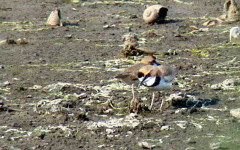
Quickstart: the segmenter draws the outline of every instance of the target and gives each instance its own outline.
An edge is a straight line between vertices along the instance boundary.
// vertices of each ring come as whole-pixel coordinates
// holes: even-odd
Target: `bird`
[[[125,69],[122,73],[118,74],[115,78],[121,79],[122,80],[129,85],[133,86],[132,87],[132,93],[133,97],[131,101],[131,103],[136,100],[135,88],[139,83],[138,77],[138,73],[139,69],[140,69],[145,66],[156,66],[161,64],[157,63],[156,58],[157,57],[151,56],[145,56],[141,61],[128,68]]]
[[[155,92],[163,90],[168,89],[172,86],[173,81],[175,77],[175,71],[170,67],[166,65],[160,65],[156,66],[144,66],[139,69],[138,74],[138,78],[140,82],[139,85],[140,86],[142,85],[148,88],[152,91],[153,91],[152,98],[150,106],[150,110],[152,109],[155,96]],[[164,101],[163,100],[160,107],[160,111],[161,109]]]

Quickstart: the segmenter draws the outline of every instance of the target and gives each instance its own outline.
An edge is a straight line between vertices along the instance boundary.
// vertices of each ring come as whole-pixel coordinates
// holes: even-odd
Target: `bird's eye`
[[[145,75],[141,72],[138,72],[138,78],[140,78],[144,76]]]

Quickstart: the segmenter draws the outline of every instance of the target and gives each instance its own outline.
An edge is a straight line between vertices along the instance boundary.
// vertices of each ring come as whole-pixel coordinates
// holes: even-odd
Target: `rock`
[[[3,69],[6,68],[2,65],[0,65],[0,69]]]
[[[240,20],[240,12],[236,2],[234,1],[236,0],[226,0],[225,4],[224,2],[223,15],[218,18],[224,19],[228,22],[235,22]]]
[[[190,95],[184,94],[180,92],[181,93],[175,93],[170,95],[166,100],[166,101],[170,101],[171,102],[173,106],[178,107],[200,107],[208,105],[215,102],[214,101],[214,100],[209,99],[205,99],[199,98],[193,95]],[[181,111],[183,112],[186,110],[182,109],[184,110],[175,111],[175,113],[181,113]]]
[[[29,87],[29,89],[34,90],[38,90],[44,88],[40,85],[34,85],[33,87]]]
[[[166,16],[167,16],[167,14],[168,8],[165,7],[161,5],[154,5],[147,7],[144,12],[143,15],[143,20],[147,23],[160,23],[164,21]]]
[[[184,150],[196,150],[196,148],[194,147],[189,147]]]
[[[194,139],[190,138],[188,138],[185,142],[189,144],[196,144],[196,141]]]
[[[185,129],[187,126],[188,122],[186,121],[175,121],[176,125],[183,129]]]
[[[229,38],[230,38],[230,42],[236,44],[240,44],[240,27],[234,27],[230,29],[230,33]]]
[[[222,145],[218,142],[214,143],[210,143],[209,148],[212,150],[216,150],[220,149],[220,145]]]
[[[231,109],[230,112],[231,115],[237,118],[240,118],[240,108],[235,108],[237,109]]]
[[[176,114],[182,114],[186,112],[187,110],[187,108],[180,108],[176,110],[175,113]]]
[[[106,129],[106,133],[109,134],[115,133],[114,132],[114,130],[112,129]]]
[[[144,141],[143,142],[139,142],[138,145],[143,148],[146,149],[151,149],[155,147],[156,146],[148,142]]]
[[[4,101],[2,100],[0,100],[0,111],[2,109],[4,105]]]
[[[82,1],[78,0],[71,0],[72,3],[80,3]]]
[[[7,81],[6,81],[2,83],[4,84],[2,85],[7,86],[11,84],[11,82]]]
[[[237,6],[237,3],[233,0],[226,0],[224,4],[223,13],[222,15],[214,19],[203,23],[203,26],[208,26],[208,27],[212,26],[226,22],[236,22],[240,20],[240,14],[239,10]]]
[[[55,10],[51,12],[47,20],[47,24],[46,22],[47,25],[58,26],[62,26],[63,25],[61,21],[61,13],[59,9],[55,9]]]
[[[221,83],[219,83],[211,85],[211,88],[215,90],[222,90],[220,89],[224,90],[227,90],[234,89],[235,84],[236,84],[234,79],[227,79],[225,80]]]
[[[128,34],[123,35],[122,39],[124,42],[124,49],[134,49],[139,46],[138,41],[139,40],[136,34],[132,33],[128,33]]]
[[[171,126],[167,125],[163,126],[162,126],[160,130],[164,131],[162,130],[168,130],[172,129]]]
[[[27,43],[26,38],[20,38],[16,40],[16,43],[20,45],[28,44],[28,41]]]

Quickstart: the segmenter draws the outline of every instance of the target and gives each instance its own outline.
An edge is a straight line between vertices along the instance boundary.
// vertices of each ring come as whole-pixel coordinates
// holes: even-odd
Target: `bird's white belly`
[[[153,87],[151,87],[151,89],[158,90],[167,89],[171,87],[172,86],[172,82],[166,82],[166,81],[162,79],[158,85]]]

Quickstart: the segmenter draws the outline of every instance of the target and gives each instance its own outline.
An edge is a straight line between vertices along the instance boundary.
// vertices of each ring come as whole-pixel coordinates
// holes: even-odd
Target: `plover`
[[[156,58],[153,56],[145,56],[140,62],[124,70],[123,72],[116,76],[116,78],[122,79],[126,84],[127,82],[127,84],[132,86],[132,90],[133,98],[132,100],[135,100],[136,99],[135,94],[135,89],[133,88],[139,84],[138,75],[139,69],[145,66],[151,66],[151,65],[155,66],[160,65],[156,62]]]
[[[157,66],[144,66],[138,70],[138,76],[140,83],[139,85],[142,85],[148,88],[153,91],[151,103],[150,108],[151,111],[153,104],[155,96],[155,91],[159,91],[163,90],[168,89],[172,86],[172,83],[174,79],[174,71],[172,68],[165,65],[161,65]],[[163,100],[160,107],[160,111],[163,105]]]

